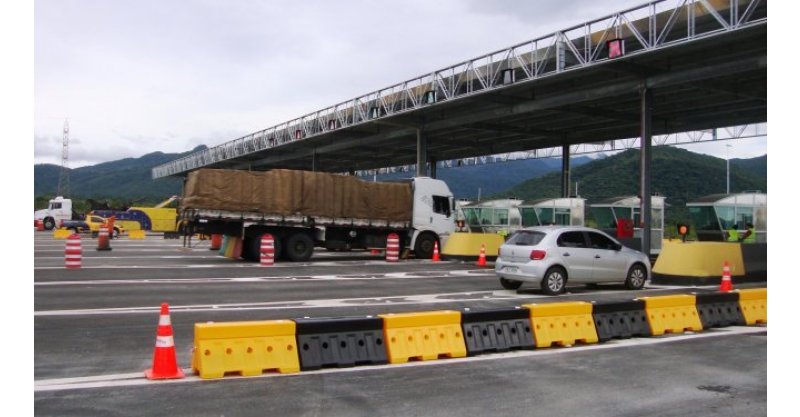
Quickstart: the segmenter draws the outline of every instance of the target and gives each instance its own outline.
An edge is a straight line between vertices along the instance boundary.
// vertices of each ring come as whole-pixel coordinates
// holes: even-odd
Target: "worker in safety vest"
[[[747,223],[746,226],[747,228],[742,240],[745,243],[755,243],[756,236],[755,229],[752,223]]]
[[[737,223],[736,225],[735,223],[731,225],[727,231],[728,235],[728,237],[727,241],[732,242],[739,242],[739,233]]]

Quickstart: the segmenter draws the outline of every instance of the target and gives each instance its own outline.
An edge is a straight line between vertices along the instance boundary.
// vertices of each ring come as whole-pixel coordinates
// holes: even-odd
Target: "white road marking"
[[[560,355],[582,352],[662,344],[697,339],[705,339],[726,336],[737,336],[767,333],[766,325],[753,327],[732,327],[707,330],[703,332],[645,338],[637,338],[609,341],[601,344],[581,345],[565,348],[545,348],[530,350],[522,350],[469,357],[426,361],[409,362],[402,364],[375,365],[346,368],[333,368],[289,374],[269,373],[258,376],[245,377],[233,376],[210,380],[218,382],[252,379],[291,377],[301,378],[309,375],[350,373],[355,372],[381,372],[395,369],[489,361],[541,356]],[[83,377],[54,379],[34,381],[34,392],[43,392],[97,388],[120,387],[181,383],[196,383],[205,381],[198,376],[194,376],[191,368],[182,369],[187,376],[185,379],[152,381],[146,379],[143,372]]]

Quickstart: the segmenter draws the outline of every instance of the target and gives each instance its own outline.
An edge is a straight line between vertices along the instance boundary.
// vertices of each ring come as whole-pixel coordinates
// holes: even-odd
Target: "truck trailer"
[[[352,176],[308,171],[277,169],[259,172],[217,169],[201,169],[187,174],[179,212],[180,229],[186,236],[220,234],[242,240],[241,258],[254,261],[259,260],[261,239],[264,234],[270,234],[274,240],[276,260],[305,261],[310,259],[316,247],[332,250],[367,249],[385,249],[389,233],[399,235],[401,247],[413,252],[417,258],[431,259],[435,242],[441,247],[455,229],[454,197],[447,184],[440,180],[424,177],[392,182],[367,182]]]

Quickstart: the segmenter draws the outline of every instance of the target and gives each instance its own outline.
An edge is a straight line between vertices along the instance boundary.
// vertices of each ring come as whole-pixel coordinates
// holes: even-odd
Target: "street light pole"
[[[730,164],[729,151],[732,145],[726,143],[726,194],[730,194]]]

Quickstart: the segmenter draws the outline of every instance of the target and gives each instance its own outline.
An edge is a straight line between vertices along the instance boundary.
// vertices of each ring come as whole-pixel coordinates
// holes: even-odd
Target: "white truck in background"
[[[255,172],[232,170],[203,169],[190,173],[185,184],[179,215],[181,230],[188,236],[195,234],[221,234],[242,239],[241,258],[256,261],[260,258],[261,237],[268,232],[274,239],[276,260],[305,261],[310,259],[316,246],[331,250],[364,249],[385,249],[388,235],[395,232],[400,238],[400,247],[413,251],[416,257],[430,259],[436,242],[441,249],[446,240],[455,230],[455,200],[447,184],[440,180],[424,177],[394,182],[368,182],[350,176],[306,171],[278,170]]]
[[[71,220],[77,220],[81,218],[73,209],[71,198],[70,200],[61,196],[57,196],[56,198],[49,200],[48,208],[34,211],[34,219],[37,221],[42,221],[43,225],[46,230],[51,230],[59,226],[62,221]]]

